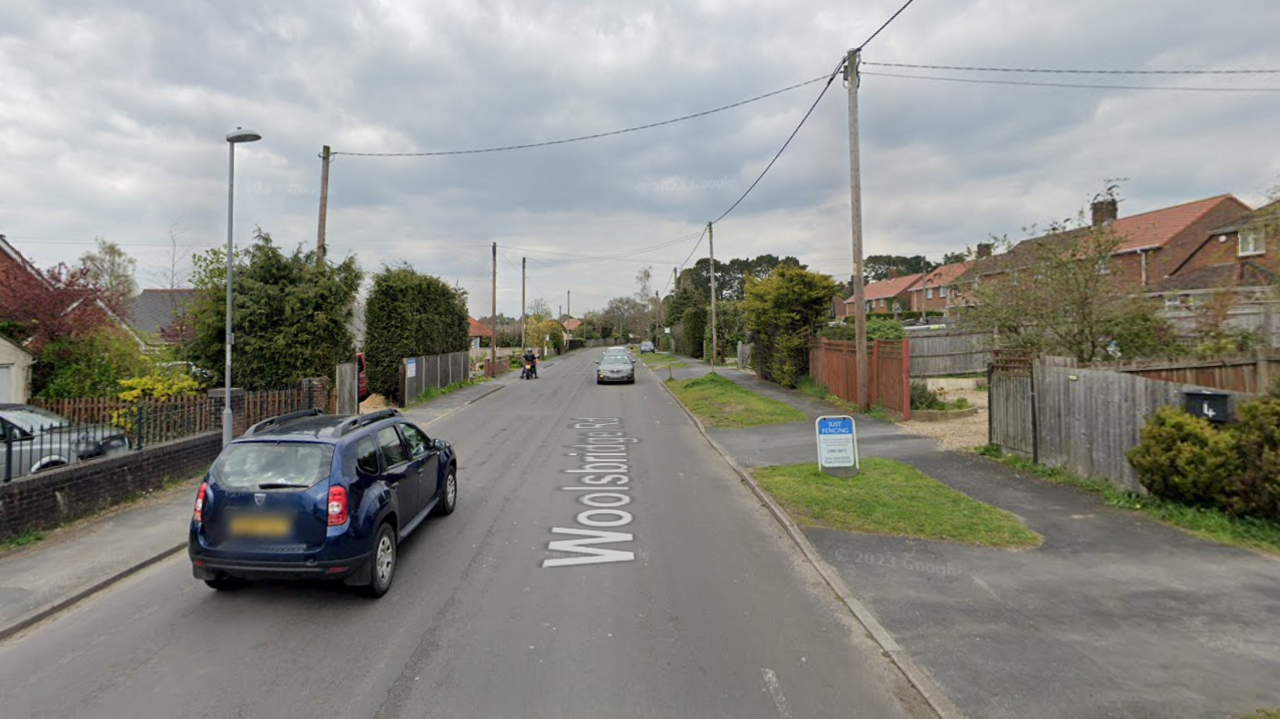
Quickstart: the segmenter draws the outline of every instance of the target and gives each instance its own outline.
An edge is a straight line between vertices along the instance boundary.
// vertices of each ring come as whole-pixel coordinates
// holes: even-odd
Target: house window
[[[945,285],[939,288],[939,298],[948,298],[948,289]]]
[[[1265,245],[1262,233],[1259,229],[1253,228],[1242,229],[1239,235],[1238,257],[1261,255],[1265,253]]]
[[[933,299],[934,295],[934,291],[933,288],[926,288],[925,293],[926,299]]]

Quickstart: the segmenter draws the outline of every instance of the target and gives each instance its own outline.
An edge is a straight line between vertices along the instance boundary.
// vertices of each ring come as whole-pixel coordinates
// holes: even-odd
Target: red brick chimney
[[[977,246],[976,259],[985,259],[991,257],[993,249],[993,243],[979,243]]]
[[[1092,223],[1094,227],[1098,227],[1112,224],[1118,217],[1118,201],[1114,198],[1106,198],[1096,200],[1091,204],[1092,216]]]
[[[899,271],[895,268],[888,270],[888,279],[891,280],[899,278]]]

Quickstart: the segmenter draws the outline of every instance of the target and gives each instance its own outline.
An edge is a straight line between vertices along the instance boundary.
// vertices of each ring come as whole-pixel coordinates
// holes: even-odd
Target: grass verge
[[[833,394],[822,384],[814,380],[811,376],[805,375],[800,380],[797,386],[797,390],[806,395],[819,400],[825,401],[852,415],[864,415],[882,421],[895,423],[899,421],[883,405],[874,405],[864,412],[855,404],[847,401]]]
[[[902,463],[879,458],[868,458],[861,461],[861,474],[851,479],[834,478],[822,473],[815,463],[759,468],[752,471],[757,480],[798,524],[849,531],[896,535],[992,547],[1017,548],[1037,546],[1043,539],[1022,525],[1014,515],[970,498]]]
[[[1259,710],[1252,714],[1242,716],[1237,719],[1280,719],[1280,709],[1274,709],[1272,710]]]
[[[455,392],[459,390],[486,382],[490,378],[484,377],[479,377],[453,383],[441,388],[429,388],[424,392],[411,404],[409,408],[417,407],[438,398]]]
[[[678,357],[669,353],[640,354],[641,361],[648,366],[657,368],[669,366],[672,368],[684,368],[688,365]]]
[[[1280,557],[1280,523],[1257,519],[1233,517],[1223,512],[1208,508],[1192,507],[1150,495],[1142,495],[1120,489],[1104,479],[1079,476],[1064,468],[1039,465],[1024,457],[1003,454],[999,447],[985,446],[977,448],[979,454],[1031,475],[1100,495],[1108,507],[1142,512],[1153,519],[1182,530],[1198,537],[1230,546],[1257,551]]]
[[[8,551],[31,545],[41,541],[45,538],[44,533],[33,529],[28,529],[14,537],[0,543],[0,552]]]
[[[738,428],[801,421],[807,418],[804,413],[786,404],[762,396],[740,386],[728,379],[713,374],[689,380],[667,380],[667,384],[680,401],[709,427],[724,428]]]

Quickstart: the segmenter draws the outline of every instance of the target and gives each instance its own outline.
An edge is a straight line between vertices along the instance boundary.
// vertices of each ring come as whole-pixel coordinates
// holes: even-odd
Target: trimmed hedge
[[[405,263],[392,267],[386,267],[376,276],[366,306],[365,352],[370,390],[396,402],[402,402],[404,398],[399,397],[399,365],[406,358],[466,351],[469,346],[469,326],[465,296],[439,278],[418,273]]]

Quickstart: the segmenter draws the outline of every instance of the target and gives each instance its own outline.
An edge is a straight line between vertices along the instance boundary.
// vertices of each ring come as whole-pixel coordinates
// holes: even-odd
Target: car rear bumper
[[[307,560],[303,561],[281,560],[262,561],[222,557],[189,551],[193,574],[196,579],[208,580],[223,576],[252,580],[275,579],[297,580],[314,579],[357,579],[368,575],[370,554],[366,553],[349,558],[324,560]]]

